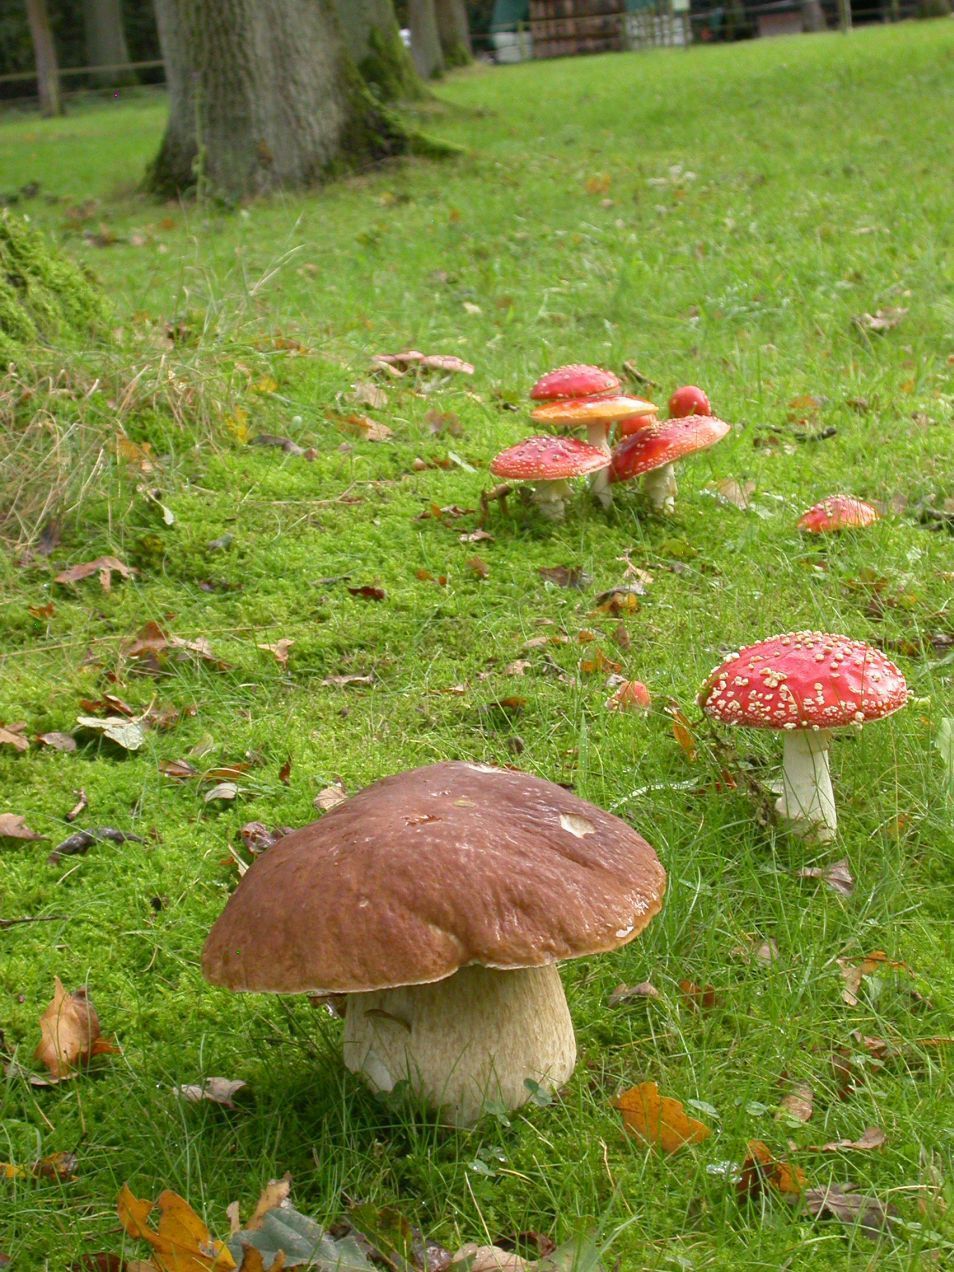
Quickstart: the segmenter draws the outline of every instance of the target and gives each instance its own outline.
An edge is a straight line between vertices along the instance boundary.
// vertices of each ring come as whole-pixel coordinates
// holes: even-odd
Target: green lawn
[[[536,1229],[561,1240],[587,1229],[612,1238],[606,1268],[909,1268],[944,1264],[953,1253],[951,1046],[923,1041],[952,1035],[951,796],[936,739],[953,712],[954,278],[950,190],[954,23],[940,21],[826,36],[462,72],[420,115],[428,130],[465,146],[465,159],[397,164],[316,193],[231,210],[149,204],[135,187],[162,134],[163,102],[146,96],[78,108],[64,120],[0,119],[2,190],[40,181],[40,195],[16,204],[98,274],[114,303],[121,350],[67,357],[68,376],[37,394],[37,417],[1,480],[30,486],[23,525],[39,526],[53,439],[72,498],[49,557],[10,542],[0,558],[0,723],[70,732],[103,694],[183,714],[132,753],[77,729],[77,752],[0,745],[0,813],[21,814],[47,841],[0,840],[0,918],[57,917],[0,929],[0,1022],[5,1050],[29,1067],[55,976],[90,989],[106,1034],[122,1048],[76,1079],[44,1090],[11,1075],[0,1089],[0,1163],[77,1151],[75,1181],[0,1176],[0,1247],[16,1269],[65,1268],[88,1252],[147,1253],[119,1231],[114,1202],[124,1181],[142,1198],[178,1190],[221,1238],[232,1199],[248,1214],[266,1180],[291,1171],[298,1208],[330,1224],[356,1199],[395,1207],[446,1247]],[[237,876],[228,851],[246,822],[299,826],[335,777],[351,792],[386,774],[449,757],[521,766],[624,816],[654,845],[671,877],[664,911],[633,945],[563,967],[581,1057],[560,1100],[456,1133],[369,1096],[338,1062],[340,1024],[304,1001],[214,991],[200,978],[200,946]],[[772,734],[736,733],[726,762],[693,704],[700,681],[732,648],[801,627],[848,633],[886,649],[907,674],[914,698],[904,712],[834,744],[839,839],[820,849],[758,822],[756,802],[722,770],[773,778],[782,748]],[[525,396],[538,374],[568,360],[639,368],[662,406],[679,383],[701,384],[733,433],[682,469],[675,516],[651,517],[637,489],[622,487],[609,514],[579,495],[564,525],[553,526],[513,501],[488,513],[489,540],[471,541],[492,454],[533,431]],[[741,1203],[731,1179],[753,1138],[805,1171],[810,1187],[851,1183],[897,1212],[880,1244],[854,1225],[811,1219],[772,1190]],[[707,1141],[667,1157],[623,1135],[613,1096],[649,1078],[713,1128]],[[381,381],[387,404],[356,402],[373,355],[411,347],[470,359],[477,372],[427,386]],[[837,490],[884,502],[889,515],[866,531],[818,543],[794,529],[803,508]],[[220,663],[172,652],[152,666],[124,652],[147,620],[188,641],[206,637]],[[203,770],[244,761],[235,800],[204,802],[210,784],[172,780],[159,765],[186,758]],[[236,1110],[182,1103],[170,1088],[212,1075],[246,1080],[249,1093]],[[596,650],[654,693],[648,717],[607,711],[607,668]],[[76,828],[108,826],[143,837],[47,863],[50,850]],[[137,569],[134,580],[55,585],[54,574],[107,553]],[[870,975],[849,1007],[838,962],[880,950],[906,967]],[[645,572],[637,609],[597,610],[597,594],[632,579],[627,564]],[[797,872],[844,859],[856,883],[849,897]],[[23,374],[4,386],[2,430],[26,428]],[[780,1100],[803,1083],[815,1097],[810,1121],[778,1117]],[[692,761],[672,733],[670,698],[690,717],[699,745]],[[875,1125],[887,1135],[882,1149],[816,1151]],[[390,427],[390,439],[370,443],[341,421],[355,410]],[[647,980],[661,997],[609,1008],[613,987]],[[724,479],[755,483],[746,510],[716,496]],[[265,432],[316,450],[313,461],[250,441]],[[148,475],[115,443],[118,431],[152,452]],[[578,589],[547,581],[541,567],[582,569]],[[697,1011],[679,982],[714,987],[712,1004]],[[880,1064],[863,1039],[886,1039],[893,1054]],[[64,818],[83,789],[90,805],[72,826]],[[292,640],[286,668],[263,645]],[[374,676],[371,685],[325,683],[334,676]]]

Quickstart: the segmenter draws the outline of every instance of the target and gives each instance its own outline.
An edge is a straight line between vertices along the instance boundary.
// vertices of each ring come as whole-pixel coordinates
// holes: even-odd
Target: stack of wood
[[[621,50],[624,46],[624,26],[625,0],[530,0],[530,27],[535,58],[542,58]]]

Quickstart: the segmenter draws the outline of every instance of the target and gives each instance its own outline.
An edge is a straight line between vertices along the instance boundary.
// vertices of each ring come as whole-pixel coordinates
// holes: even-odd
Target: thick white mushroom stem
[[[661,512],[670,513],[674,511],[677,488],[673,464],[666,464],[647,473],[644,479],[644,490],[654,510]]]
[[[570,1015],[556,964],[507,972],[473,965],[440,982],[348,995],[342,1055],[348,1068],[361,1075],[375,1091],[388,1091],[405,1078],[411,1089],[456,1125],[469,1126],[477,1120],[490,1100],[513,1110],[532,1097],[526,1079],[550,1091],[557,1089],[569,1078],[575,1065],[576,1047]]]
[[[571,494],[571,489],[567,481],[563,479],[537,481],[532,488],[531,500],[543,516],[551,520],[558,521],[564,519],[566,503]]]
[[[609,479],[609,461],[611,454],[611,449],[609,443],[609,425],[602,422],[592,422],[587,425],[587,439],[589,444],[603,451],[607,457],[607,467],[596,471],[590,477],[590,491],[605,509],[612,505],[613,499],[612,489]]]
[[[785,732],[783,753],[782,793],[776,804],[776,809],[788,822],[795,833],[824,842],[834,839],[838,825],[829,767],[830,730],[803,729]]]

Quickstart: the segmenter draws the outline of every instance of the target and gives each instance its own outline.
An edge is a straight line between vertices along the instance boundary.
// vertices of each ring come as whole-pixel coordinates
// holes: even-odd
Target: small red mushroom
[[[602,449],[572,437],[558,436],[536,436],[525,440],[498,454],[490,464],[490,471],[497,477],[527,481],[532,485],[531,499],[543,515],[552,520],[560,520],[564,516],[566,499],[570,492],[566,479],[597,471],[608,466],[609,459]]]
[[[645,713],[649,711],[652,702],[650,692],[645,684],[637,680],[628,681],[624,680],[616,686],[616,690],[606,702],[606,706],[611,710],[633,710]]]
[[[567,398],[579,398],[616,391],[620,386],[620,378],[610,371],[589,364],[569,364],[546,373],[534,385],[530,393],[531,399],[544,401]]]
[[[611,394],[597,397],[552,400],[532,411],[532,420],[559,429],[586,429],[589,445],[601,448],[609,462],[610,453],[609,432],[611,425],[620,419],[641,415],[646,416],[654,415],[657,409],[653,403],[623,394]],[[606,508],[611,504],[612,498],[606,473],[600,471],[595,475],[591,485],[592,492]]]
[[[826,842],[835,837],[837,821],[829,768],[830,733],[833,729],[856,726],[887,716],[905,705],[909,696],[903,674],[880,650],[852,638],[813,631],[799,631],[768,638],[733,655],[710,673],[698,697],[705,713],[724,723],[784,731],[782,794],[775,806],[796,832]]]
[[[671,512],[674,508],[676,488],[673,466],[676,461],[690,454],[713,445],[726,436],[730,429],[728,424],[712,416],[691,415],[664,421],[630,436],[614,448],[608,477],[611,484],[646,474],[645,491],[654,510]]]
[[[880,519],[880,515],[876,508],[864,501],[847,495],[840,494],[830,496],[811,507],[800,518],[797,524],[799,529],[812,533],[824,533],[849,528],[865,527]]]
[[[670,417],[679,418],[691,415],[712,415],[710,403],[706,393],[699,387],[691,385],[681,387],[674,391],[669,400],[668,407]]]

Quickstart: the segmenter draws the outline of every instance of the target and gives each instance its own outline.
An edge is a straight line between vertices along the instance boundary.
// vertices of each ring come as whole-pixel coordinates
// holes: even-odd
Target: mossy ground
[[[139,96],[52,122],[0,126],[0,160],[9,185],[37,179],[61,201],[35,209],[103,278],[129,332],[131,365],[158,355],[221,368],[244,383],[246,415],[181,427],[159,408],[122,419],[128,436],[159,458],[147,481],[111,445],[115,399],[99,391],[77,405],[107,437],[102,468],[51,557],[4,556],[0,721],[28,720],[29,734],[74,727],[81,700],[116,691],[132,705],[197,708],[133,756],[84,736],[77,754],[0,749],[1,806],[58,842],[79,787],[91,805],[78,825],[122,827],[146,839],[46,865],[49,843],[0,847],[0,914],[63,917],[0,931],[0,1000],[5,1043],[28,1061],[55,975],[89,989],[122,1054],[52,1091],[10,1080],[0,1091],[1,1161],[78,1148],[77,1181],[3,1180],[1,1247],[22,1267],[64,1266],[84,1252],[120,1248],[113,1203],[124,1180],[142,1197],[174,1187],[221,1233],[233,1197],[247,1210],[267,1178],[291,1171],[299,1208],[330,1222],[352,1197],[396,1206],[444,1243],[509,1232],[603,1227],[624,1268],[911,1268],[950,1258],[951,1053],[918,1040],[951,1034],[951,809],[934,740],[951,703],[952,541],[942,521],[924,518],[951,497],[951,221],[945,184],[954,30],[937,22],[855,34],[466,72],[439,90],[456,107],[439,129],[471,150],[456,164],[403,163],[311,195],[251,205],[234,213],[149,205],[130,193],[162,134],[162,106]],[[235,880],[226,852],[248,820],[292,826],[314,817],[313,796],[337,776],[351,789],[413,764],[454,757],[522,765],[628,817],[656,847],[671,876],[667,905],[637,944],[563,969],[582,1058],[563,1100],[458,1135],[372,1099],[338,1064],[338,1025],[301,1001],[229,995],[204,986],[197,963],[204,935]],[[833,765],[841,819],[838,843],[820,850],[758,825],[749,799],[726,785],[705,743],[690,763],[662,707],[673,697],[693,719],[695,688],[728,648],[801,626],[848,632],[892,651],[909,677],[915,701],[891,720],[836,742]],[[525,391],[539,372],[569,360],[635,365],[661,387],[700,383],[734,433],[683,471],[676,516],[657,520],[630,489],[606,515],[581,498],[562,527],[494,507],[488,541],[468,542],[491,454],[530,432]],[[741,1205],[725,1175],[753,1137],[800,1163],[814,1185],[851,1181],[898,1208],[896,1234],[876,1246],[854,1227],[810,1222],[775,1196]],[[652,1077],[666,1094],[710,1105],[711,1139],[668,1159],[624,1137],[611,1101],[618,1089]],[[468,356],[478,370],[419,397],[409,382],[386,383],[386,407],[357,407],[349,396],[375,354],[409,347]],[[869,531],[819,544],[793,529],[801,509],[837,489],[884,501],[896,511]],[[122,656],[123,643],[150,618],[184,638],[206,637],[227,667],[173,657],[147,676]],[[204,803],[204,787],[164,777],[158,764],[196,751],[202,766],[254,757],[234,804]],[[580,668],[598,649],[652,689],[657,707],[646,719],[607,712],[605,675]],[[238,1111],[181,1104],[170,1087],[213,1074],[246,1079],[251,1093]],[[869,978],[856,1007],[845,1004],[837,960],[878,949],[911,970]],[[55,572],[108,552],[140,568],[134,582],[58,587]],[[593,611],[597,593],[625,580],[626,559],[653,576],[637,609],[615,616]],[[795,872],[847,858],[858,884],[847,899]],[[803,1127],[775,1117],[781,1097],[801,1081],[815,1090],[815,1116]],[[370,444],[328,416],[357,408],[390,425],[392,440]],[[888,1136],[877,1153],[807,1151],[875,1124]],[[773,737],[738,737],[742,758],[767,778],[778,761]],[[718,502],[707,484],[726,477],[756,483],[749,512]],[[610,989],[647,978],[662,999],[609,1010]],[[267,431],[317,449],[314,462],[242,440]],[[841,1046],[852,1056],[857,1089],[843,1100],[830,1057]],[[857,1036],[892,1039],[901,1057],[878,1070]],[[695,1012],[677,987],[682,979],[715,987],[715,1006]],[[583,568],[581,590],[547,583],[540,566]],[[868,332],[856,317],[904,308],[895,328]],[[431,410],[457,415],[460,434],[432,431]],[[259,645],[294,639],[286,670]],[[99,251],[80,234],[103,223],[115,241]],[[374,674],[373,686],[335,687],[327,676]],[[744,953],[767,939],[779,948],[770,965]],[[188,347],[156,350],[171,322]],[[384,589],[383,601],[351,593],[365,584]],[[527,648],[541,634],[568,641]]]

